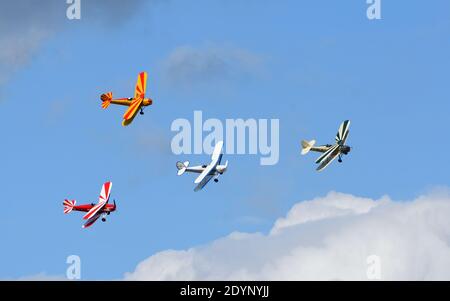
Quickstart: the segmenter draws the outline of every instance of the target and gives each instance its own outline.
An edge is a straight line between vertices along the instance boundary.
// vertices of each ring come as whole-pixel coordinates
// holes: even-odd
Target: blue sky
[[[2,136],[0,197],[3,213],[0,219],[0,278],[17,278],[36,274],[65,275],[66,257],[75,253],[81,257],[83,279],[118,279],[151,254],[168,249],[183,249],[202,244],[235,231],[264,233],[298,201],[325,195],[332,190],[372,198],[387,194],[396,200],[408,200],[435,187],[448,185],[449,157],[444,154],[450,146],[448,135],[450,44],[450,4],[446,1],[382,1],[382,20],[370,21],[366,18],[366,1],[192,1],[140,1],[121,16],[98,10],[92,13],[82,10],[81,21],[65,20],[65,5],[56,5],[55,24],[29,23],[47,32],[22,62],[0,69],[0,98]],[[203,192],[194,193],[193,175],[176,176],[175,161],[188,159],[193,163],[207,163],[208,155],[173,155],[170,148],[172,121],[177,118],[193,119],[193,110],[202,110],[205,118],[280,118],[280,162],[274,166],[259,166],[259,156],[229,155],[230,168],[218,184],[210,183]],[[331,143],[340,123],[347,118],[352,121],[348,143],[355,148],[342,164],[334,164],[322,173],[315,173],[314,156],[300,157],[299,140],[315,138],[321,143]],[[110,90],[118,97],[131,97],[137,73],[144,70],[149,72],[148,92],[155,102],[127,128],[121,126],[122,107],[112,107],[101,110],[99,95]],[[62,201],[67,197],[82,203],[94,201],[106,179],[113,182],[112,198],[118,202],[118,210],[106,221],[83,231],[81,214],[62,215]],[[226,61],[223,66],[190,70],[180,75],[169,71],[170,58],[181,49],[190,49],[199,61],[218,57]],[[0,38],[5,48],[12,47],[14,33],[2,28]],[[43,10],[29,13],[46,16]],[[119,16],[120,23],[112,21]]]

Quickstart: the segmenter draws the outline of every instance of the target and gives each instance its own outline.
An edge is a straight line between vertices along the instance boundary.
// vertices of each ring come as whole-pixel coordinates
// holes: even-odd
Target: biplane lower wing
[[[210,174],[206,174],[208,175],[205,175],[195,188],[194,191],[198,191],[202,189],[214,176],[215,175]]]
[[[81,227],[83,228],[87,228],[94,224],[102,214],[102,213],[97,212],[97,213],[92,216],[92,217],[88,219],[86,223]]]
[[[320,171],[327,167],[335,158],[339,156],[340,152],[339,146],[335,146],[330,149],[331,150],[326,157],[323,158],[320,165],[318,166],[316,170],[319,171]]]

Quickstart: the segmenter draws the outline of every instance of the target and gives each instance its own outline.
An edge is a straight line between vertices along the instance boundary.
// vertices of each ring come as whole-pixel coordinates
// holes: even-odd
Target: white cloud
[[[233,79],[238,81],[246,77],[256,76],[262,72],[263,66],[261,56],[244,49],[233,47],[209,45],[201,47],[183,46],[178,47],[172,51],[162,64],[163,73],[166,80],[173,85],[182,86],[188,86],[192,84],[198,84],[225,81]]]
[[[181,251],[168,250],[156,254],[139,263],[134,271],[125,275],[126,280],[335,280],[367,280],[367,271],[369,267],[366,261],[369,255],[380,256],[381,280],[450,280],[450,194],[430,193],[411,201],[395,202],[386,197],[376,200],[332,192],[325,197],[299,203],[292,208],[285,218],[278,219],[268,235],[257,233],[234,233],[205,245]]]
[[[15,72],[27,64],[38,51],[44,41],[70,24],[66,17],[66,10],[69,6],[66,1],[44,0],[39,1],[31,0],[20,0],[18,1],[2,1],[0,4],[0,46],[0,85],[5,83],[11,76]],[[113,24],[117,24],[129,19],[129,17],[138,12],[140,7],[144,5],[145,1],[141,0],[131,0],[127,1],[115,0],[90,0],[82,5],[82,20],[102,24],[107,28],[114,28]],[[152,4],[158,2],[163,1],[152,1]]]
[[[43,40],[48,36],[48,32],[45,30],[37,28],[31,28],[28,30],[23,32],[19,35],[15,35],[3,36],[0,39],[0,43],[5,46],[0,49],[0,62],[2,65],[14,67],[15,66],[19,66],[25,64],[28,60],[29,54],[35,51],[35,50],[41,42]]]
[[[284,228],[304,223],[342,216],[355,215],[366,213],[370,211],[373,208],[390,199],[386,197],[378,202],[374,202],[373,200],[366,198],[355,197],[351,195],[333,192],[332,192],[323,198],[317,198],[311,201],[301,202],[295,205],[289,212],[286,218],[281,218],[277,220],[271,231],[272,234],[276,233]]]

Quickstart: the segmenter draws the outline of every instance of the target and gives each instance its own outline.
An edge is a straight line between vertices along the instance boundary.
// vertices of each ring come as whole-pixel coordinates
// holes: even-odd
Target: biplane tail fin
[[[314,140],[309,141],[303,140],[301,141],[302,149],[301,154],[304,155],[306,155],[311,149],[315,144],[317,142]]]
[[[71,212],[72,211],[74,206],[75,206],[76,202],[75,200],[69,200],[65,199],[63,203],[64,207],[64,213],[67,214]]]
[[[101,98],[102,102],[102,108],[105,109],[109,106],[112,100],[113,96],[112,92],[110,92],[102,94],[100,98]]]
[[[178,175],[181,176],[186,170],[189,165],[189,161],[182,162],[178,161],[176,164],[178,171]]]

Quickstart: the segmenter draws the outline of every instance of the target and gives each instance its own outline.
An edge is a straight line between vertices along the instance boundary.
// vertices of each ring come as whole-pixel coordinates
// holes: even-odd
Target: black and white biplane
[[[350,121],[346,120],[341,124],[338,132],[335,138],[336,143],[333,145],[329,144],[320,146],[315,146],[316,141],[314,140],[309,141],[303,140],[301,141],[302,149],[301,154],[304,155],[311,151],[323,153],[316,161],[315,163],[319,165],[316,170],[320,171],[327,167],[334,159],[338,158],[338,162],[342,163],[342,155],[347,155],[351,150],[350,146],[346,145],[346,141],[348,137],[349,131]]]

